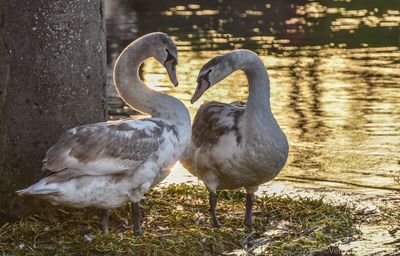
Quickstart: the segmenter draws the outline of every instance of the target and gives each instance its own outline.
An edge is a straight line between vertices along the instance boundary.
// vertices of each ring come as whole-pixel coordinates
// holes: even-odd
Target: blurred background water
[[[154,60],[146,61],[141,70],[142,78],[148,85],[177,97],[184,102],[189,109],[193,118],[197,109],[204,101],[213,100],[228,102],[239,100],[246,101],[248,92],[246,77],[240,72],[235,73],[211,89],[194,106],[189,103],[200,67],[212,57],[230,50],[244,48],[251,49],[260,55],[270,75],[272,112],[289,139],[290,155],[288,163],[276,180],[266,186],[273,192],[315,193],[334,192],[338,200],[345,198],[350,201],[374,202],[382,207],[399,205],[400,184],[395,181],[400,174],[400,29],[400,2],[396,0],[375,1],[355,0],[336,1],[330,0],[311,1],[299,0],[271,1],[234,1],[220,0],[206,1],[184,0],[174,1],[130,0],[106,0],[107,35],[109,119],[124,118],[134,113],[121,102],[114,90],[111,77],[113,64],[120,51],[135,38],[153,31],[161,31],[170,35],[178,45],[179,55],[178,75],[179,87],[172,89],[164,68]],[[168,181],[173,182],[194,180],[178,163]]]

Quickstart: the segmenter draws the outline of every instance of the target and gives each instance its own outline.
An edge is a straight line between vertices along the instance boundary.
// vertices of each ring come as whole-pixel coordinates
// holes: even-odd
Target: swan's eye
[[[212,71],[212,69],[209,69],[207,72],[207,74],[210,74]]]
[[[168,49],[165,49],[167,53],[167,57],[165,61],[164,60],[164,65],[169,61],[173,61],[173,65],[176,65],[177,63],[177,59],[172,55]]]

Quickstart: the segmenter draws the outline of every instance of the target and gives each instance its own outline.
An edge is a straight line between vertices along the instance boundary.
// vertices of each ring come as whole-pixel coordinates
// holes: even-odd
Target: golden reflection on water
[[[168,33],[178,45],[179,53],[178,77],[180,85],[173,89],[164,68],[153,59],[145,62],[141,74],[148,85],[176,97],[185,103],[193,118],[198,108],[204,101],[215,100],[226,102],[239,100],[246,101],[248,91],[246,78],[241,72],[235,73],[211,89],[193,106],[189,102],[196,85],[197,74],[203,64],[216,55],[233,49],[244,48],[251,49],[260,55],[270,74],[272,111],[288,137],[290,146],[289,161],[278,177],[259,190],[271,194],[308,197],[327,196],[323,199],[341,204],[349,203],[365,213],[379,212],[379,208],[396,208],[399,202],[398,193],[400,187],[394,177],[400,177],[400,66],[399,35],[400,13],[396,0],[380,1],[348,0],[344,1],[271,0],[237,1],[161,1],[157,4],[148,4],[147,0],[128,1],[122,0],[106,1],[110,9],[107,24],[108,56],[110,68],[118,53],[131,41],[138,36],[158,30]],[[397,244],[382,244],[398,238],[390,225],[383,227],[361,227],[364,239],[358,239],[349,245],[356,255],[365,255],[381,252]],[[109,111],[111,118],[121,118],[133,113],[126,107],[121,107],[121,102],[112,90],[111,73],[109,73]],[[179,182],[196,181],[178,162],[166,182]],[[392,188],[398,191],[379,189],[374,188]],[[395,227],[399,224],[389,223]]]
[[[398,29],[400,22],[400,12],[393,2],[385,4],[377,2],[373,4],[356,1],[289,1],[255,1],[251,5],[239,1],[211,3],[198,1],[178,2],[171,1],[162,5],[148,5],[143,2],[139,10],[131,9],[132,13],[114,6],[115,15],[111,19],[112,29],[106,28],[111,36],[115,30],[116,36],[108,38],[112,50],[127,43],[115,42],[114,38],[126,38],[133,30],[124,26],[135,26],[138,15],[140,35],[150,32],[156,27],[170,35],[178,45],[179,54],[178,76],[180,84],[178,88],[170,88],[170,83],[163,67],[153,59],[145,62],[142,74],[147,84],[158,90],[164,90],[182,100],[188,107],[193,118],[200,104],[208,100],[229,101],[246,100],[248,91],[246,77],[240,72],[235,73],[207,92],[194,106],[188,102],[196,85],[197,72],[203,64],[216,55],[232,49],[248,48],[258,52],[269,71],[271,83],[272,110],[290,141],[290,157],[287,165],[279,177],[318,179],[395,188],[394,177],[398,175],[400,167],[399,157],[400,149],[400,56],[398,44]],[[127,4],[120,1],[121,7],[133,8]],[[126,108],[115,113],[130,113]],[[115,60],[116,50],[111,57]]]
[[[400,65],[392,60],[400,57],[400,53],[393,48],[381,49],[340,49],[321,48],[317,49],[302,49],[298,57],[260,55],[268,70],[271,82],[271,108],[280,125],[287,135],[290,143],[290,155],[289,162],[279,177],[320,179],[381,187],[397,187],[393,178],[399,170],[400,140],[400,102],[399,71]],[[191,105],[189,101],[196,85],[197,74],[203,64],[216,55],[224,52],[210,51],[195,52],[184,51],[179,54],[178,78],[180,83],[178,88],[171,88],[168,93],[183,101],[188,108],[193,118],[199,106],[206,101],[214,100],[228,102],[239,100],[246,101],[248,91],[246,77],[240,72],[236,72],[211,89],[195,104]],[[148,60],[143,67],[144,79],[146,84],[168,86],[170,83],[163,67],[154,60]]]

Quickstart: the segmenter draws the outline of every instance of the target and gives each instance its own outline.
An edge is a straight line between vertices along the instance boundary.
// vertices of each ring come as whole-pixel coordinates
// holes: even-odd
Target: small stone
[[[85,234],[84,236],[84,240],[91,242],[93,239],[93,235],[89,234]]]

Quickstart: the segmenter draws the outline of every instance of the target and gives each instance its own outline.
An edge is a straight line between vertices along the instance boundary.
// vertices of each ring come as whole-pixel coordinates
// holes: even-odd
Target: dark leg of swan
[[[131,209],[132,207],[132,212],[133,228],[135,235],[141,235],[142,233],[141,227],[140,212],[140,207],[139,202],[132,202]]]
[[[216,214],[216,206],[218,199],[216,194],[214,193],[209,193],[209,198],[210,212],[213,224],[213,227],[217,228],[221,227],[221,225],[218,220]]]
[[[244,224],[248,230],[251,230],[252,228],[252,211],[254,198],[254,194],[252,193],[248,193],[246,197],[246,208]]]
[[[101,212],[101,219],[102,229],[102,233],[106,234],[107,232],[108,234],[108,225],[110,213],[109,210],[105,209],[104,208]]]

